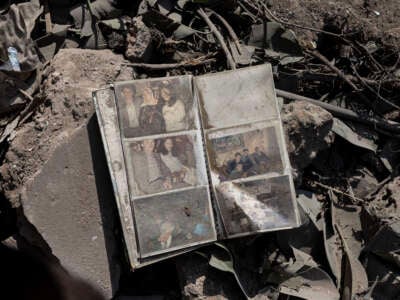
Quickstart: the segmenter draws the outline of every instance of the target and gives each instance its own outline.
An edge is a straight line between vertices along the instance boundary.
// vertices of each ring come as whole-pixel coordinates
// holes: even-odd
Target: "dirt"
[[[123,56],[108,50],[65,49],[60,51],[51,62],[41,86],[39,94],[33,94],[34,98],[40,97],[43,103],[28,121],[18,129],[16,135],[8,147],[0,151],[1,156],[5,153],[0,170],[0,195],[5,197],[0,199],[0,216],[4,210],[1,203],[8,201],[15,207],[19,207],[26,188],[51,160],[53,154],[82,128],[94,114],[91,92],[111,82],[134,79],[133,68],[123,65],[126,61]],[[364,243],[370,243],[373,237],[379,241],[375,235],[382,235],[381,240],[390,240],[379,231],[383,223],[391,225],[390,233],[398,236],[398,219],[400,203],[400,178],[398,174],[398,158],[389,161],[394,172],[364,167],[380,161],[380,152],[366,154],[339,137],[336,138],[332,130],[333,116],[322,108],[303,102],[292,102],[283,106],[282,118],[287,136],[287,146],[293,168],[297,187],[311,189],[322,203],[329,204],[326,188],[319,190],[304,183],[307,179],[313,179],[313,170],[322,171],[322,182],[335,188],[341,203],[353,204],[351,195],[362,198],[372,193],[361,208],[371,214],[369,223],[364,224]],[[297,35],[300,45],[317,49],[334,64],[344,43],[330,36],[318,34],[318,29],[333,32],[364,44],[374,41],[383,50],[374,54],[378,61],[390,48],[395,62],[400,44],[400,0],[355,0],[351,1],[341,0],[334,1],[318,0],[268,0],[269,8],[274,15],[287,23],[310,27],[317,30],[306,30],[293,26],[289,26]],[[207,260],[197,257],[201,261],[183,256],[175,261],[171,260],[159,270],[158,263],[148,269],[135,272],[136,280],[127,280],[125,286],[129,289],[138,289],[146,278],[149,284],[142,288],[147,292],[155,293],[161,286],[165,286],[165,294],[175,294],[178,289],[169,283],[179,272],[183,297],[192,298],[229,298],[240,297],[241,293],[232,276],[227,279],[226,275],[209,268]],[[391,257],[379,257],[377,253],[368,254],[367,260],[364,252],[359,258],[367,269],[370,285],[378,279],[378,292],[373,298],[378,298],[387,291],[387,298],[394,294],[398,295],[398,282],[391,278],[399,264],[394,264]],[[129,52],[124,54],[133,61],[164,62],[168,59],[165,53],[149,58],[147,52],[151,52],[150,37],[147,30],[138,42],[131,36]],[[338,83],[340,78],[334,82],[335,88],[320,82],[308,88],[314,92],[309,95],[317,99],[330,93],[325,100],[330,100],[348,90]],[[307,246],[316,245],[323,248],[323,240],[312,237],[301,228],[278,233],[289,249],[288,237],[292,233]],[[271,234],[263,241],[257,254],[264,262],[257,262],[257,275],[264,273],[266,253],[275,253],[273,242],[275,235]],[[56,214],[69,210],[53,207],[41,211],[41,218],[65,224]],[[217,58],[219,68],[198,69],[199,73],[226,69],[223,51]],[[328,269],[324,250],[312,255],[324,269]],[[188,46],[180,42],[177,53],[189,55]],[[165,72],[160,72],[161,76],[188,71],[183,68]],[[398,67],[393,61],[381,63],[385,68]],[[292,255],[291,251],[279,254],[283,262]],[[387,137],[383,135],[373,140],[384,145]],[[43,179],[42,184],[45,191],[54,178],[50,180]],[[156,75],[148,71],[139,69],[144,77]],[[37,193],[37,201],[46,206],[41,193]],[[350,180],[344,184],[346,171],[351,173]],[[53,235],[58,237],[62,231],[54,228]],[[241,261],[248,267],[249,260],[241,256]],[[392,111],[394,121],[398,119],[398,112]],[[59,161],[74,153],[66,152]],[[75,205],[65,199],[64,206]],[[198,43],[214,44],[209,39]],[[355,163],[363,166],[354,171]],[[25,105],[26,99],[24,99],[16,105]],[[389,147],[393,157],[397,151]],[[93,219],[83,215],[88,223]],[[86,187],[74,192],[80,194]],[[247,249],[256,249],[250,243]],[[348,183],[353,186],[353,190],[347,188]],[[65,252],[67,257],[70,253],[66,247]],[[381,79],[372,75],[369,79]],[[329,166],[327,156],[334,167]],[[53,210],[51,217],[45,215]],[[379,186],[386,177],[386,183]],[[76,222],[67,216],[72,224]],[[76,153],[82,154],[80,147]],[[170,274],[164,279],[164,273]],[[226,3],[236,1],[220,1]]]
[[[40,92],[43,99],[43,104],[35,114],[31,122],[28,122],[19,129],[17,135],[11,144],[0,170],[1,176],[1,188],[5,195],[15,207],[20,205],[19,201],[21,190],[28,180],[32,178],[40,169],[59,145],[73,134],[75,130],[85,123],[94,112],[92,100],[92,91],[114,81],[132,79],[131,68],[122,66],[124,59],[121,55],[117,55],[109,50],[98,51],[94,50],[66,49],[59,52],[55,57],[48,71],[48,76],[44,81]],[[60,89],[65,93],[59,93]]]
[[[385,43],[389,44],[397,48],[400,40],[400,2],[391,0],[372,1],[368,0],[355,0],[351,1],[341,0],[334,1],[318,0],[270,0],[271,7],[271,11],[283,20],[295,24],[312,27],[318,29],[331,29],[336,30],[340,27],[347,28],[346,32],[358,33],[363,32],[366,40],[373,39],[380,39]],[[317,33],[298,29],[294,29],[301,39],[316,40]]]

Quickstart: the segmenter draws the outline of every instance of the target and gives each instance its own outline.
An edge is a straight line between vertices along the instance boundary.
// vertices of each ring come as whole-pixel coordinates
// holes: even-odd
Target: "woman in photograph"
[[[166,129],[167,132],[174,131],[183,130],[187,129],[187,124],[185,108],[184,103],[179,99],[176,96],[170,89],[170,88],[164,85],[161,89],[161,98],[164,102],[162,110],[162,114],[165,121]]]
[[[139,123],[141,130],[142,135],[149,135],[154,134],[161,133],[165,132],[165,122],[163,116],[161,112],[161,108],[159,104],[158,98],[154,96],[152,89],[148,85],[143,91],[143,101],[140,109],[139,118]]]
[[[196,185],[196,179],[195,170],[184,165],[181,162],[178,158],[173,152],[174,146],[174,141],[170,138],[166,138],[162,143],[160,151],[161,160],[167,167],[171,173],[173,178],[172,182],[178,185],[182,182],[191,185]]]

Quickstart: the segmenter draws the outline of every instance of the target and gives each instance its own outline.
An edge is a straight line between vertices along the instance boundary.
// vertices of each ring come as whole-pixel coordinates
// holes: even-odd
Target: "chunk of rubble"
[[[398,276],[398,269],[400,265],[400,257],[398,252],[400,241],[400,222],[399,218],[400,212],[400,177],[396,177],[390,182],[381,188],[373,200],[366,204],[363,209],[361,218],[363,229],[364,238],[367,242],[363,252],[364,259],[368,276],[371,282],[377,280],[377,283],[373,291],[372,295],[374,299],[396,299],[400,294],[400,280]]]
[[[125,54],[128,59],[134,62],[144,62],[149,61],[150,56],[153,49],[153,44],[151,31],[142,21],[141,17],[137,17],[132,19],[132,23],[128,31],[127,42],[127,46]]]
[[[301,171],[310,164],[316,156],[318,152],[327,148],[334,142],[334,133],[332,132],[333,120],[333,116],[329,112],[318,106],[302,101],[295,101],[283,106],[282,111],[282,119],[284,128],[286,132],[287,147],[291,163],[294,170],[295,177],[301,177]]]
[[[242,293],[238,287],[233,276],[221,276],[220,272],[210,267],[207,260],[197,254],[189,254],[187,255],[176,258],[176,265],[179,276],[183,294],[185,298],[190,299],[239,299],[242,297]]]
[[[36,228],[39,238],[22,224],[19,228],[20,234],[28,241],[43,239],[48,245],[43,251],[51,251],[70,272],[88,281],[101,290],[106,297],[111,298],[118,287],[119,274],[118,247],[114,232],[117,225],[114,204],[113,192],[92,103],[92,92],[112,81],[133,79],[129,68],[123,67],[124,59],[108,50],[97,51],[93,50],[67,49],[59,52],[55,57],[50,67],[49,75],[43,86],[44,104],[29,123],[25,124],[18,132],[11,144],[0,171],[2,191],[15,207],[21,206],[29,222]]]

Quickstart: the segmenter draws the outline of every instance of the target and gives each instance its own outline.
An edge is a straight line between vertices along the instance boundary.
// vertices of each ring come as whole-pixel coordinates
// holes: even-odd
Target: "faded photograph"
[[[142,257],[153,255],[175,249],[187,247],[192,245],[215,240],[216,236],[215,231],[210,213],[211,210],[207,188],[197,188],[170,194],[143,198],[134,200],[134,211],[139,244],[140,252]]]
[[[223,128],[267,120],[279,117],[279,113],[275,94],[272,69],[269,63],[249,68],[244,68],[232,71],[213,73],[195,77],[194,80],[196,89],[198,93],[200,101],[203,125],[204,129]]]
[[[210,160],[213,172],[216,172],[220,181],[232,180],[273,172],[283,172],[283,165],[275,127],[267,127],[269,128],[258,129],[242,133],[209,139],[211,145]]]
[[[156,139],[148,138],[141,141],[127,143],[129,159],[128,162],[129,179],[131,191],[137,196],[157,193],[175,189],[183,188],[193,186],[202,185],[205,181],[202,168],[198,166],[197,158],[199,159],[198,150],[194,147],[199,147],[195,140],[195,137],[190,135],[182,135]]]
[[[243,182],[224,182],[216,187],[217,199],[226,232],[230,236],[272,229],[290,227],[296,225],[296,216],[292,198],[289,176],[281,176],[272,178]]]
[[[193,94],[192,96],[190,77],[161,80],[141,81],[118,85],[115,88],[122,131],[125,137],[138,137],[191,129],[195,127],[195,123],[193,109]]]

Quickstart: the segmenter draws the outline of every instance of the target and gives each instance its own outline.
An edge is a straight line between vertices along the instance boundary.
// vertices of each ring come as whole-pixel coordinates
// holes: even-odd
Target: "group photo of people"
[[[158,193],[164,191],[198,185],[203,179],[198,177],[196,166],[196,157],[194,149],[195,145],[192,136],[186,135],[155,139],[145,139],[142,141],[129,143],[129,152],[131,161],[128,168],[131,174],[129,179],[131,189],[136,196]]]
[[[116,87],[118,108],[123,133],[125,137],[137,137],[177,131],[187,130],[193,127],[193,113],[191,112],[193,99],[191,94],[190,85],[183,79],[172,79],[168,80],[162,80],[132,83],[123,85]]]
[[[241,178],[263,174],[270,172],[278,172],[282,171],[283,167],[274,129],[274,127],[253,131],[234,135],[222,137],[211,140],[213,146],[214,156],[214,167],[218,172],[220,181],[233,180]]]

